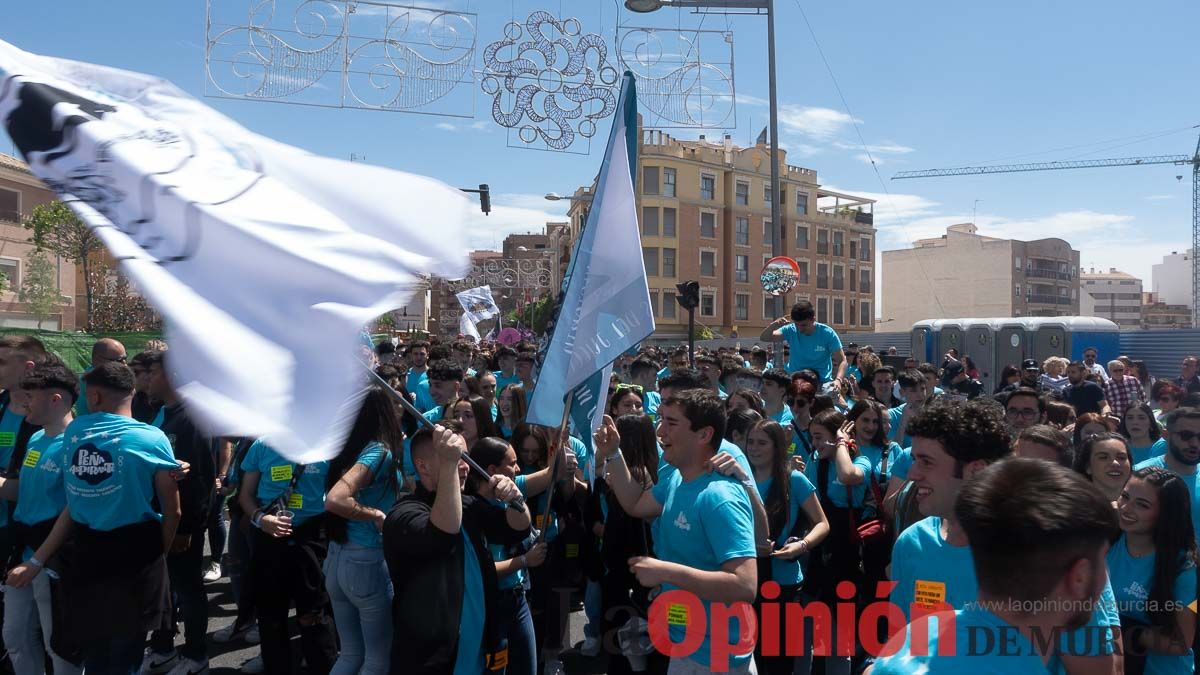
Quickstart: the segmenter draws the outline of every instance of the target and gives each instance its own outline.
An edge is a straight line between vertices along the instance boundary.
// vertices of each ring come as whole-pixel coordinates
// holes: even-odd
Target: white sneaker
[[[261,655],[253,658],[244,663],[240,668],[240,672],[249,675],[258,675],[264,672],[264,665]]]
[[[154,651],[148,648],[145,655],[139,671],[141,675],[160,675],[169,672],[179,664],[180,660],[180,655],[176,649],[172,649],[170,652],[161,654]]]
[[[543,670],[544,675],[565,675],[565,671],[562,662],[557,659],[550,659],[545,662],[544,671]]]
[[[204,675],[208,673],[209,667],[209,662],[206,656],[205,658],[198,660],[187,658],[180,658],[176,666],[169,671],[167,675]]]
[[[236,620],[227,626],[214,632],[212,636],[213,641],[217,643],[227,643],[241,639],[245,639],[249,642],[247,637],[252,629],[257,633],[257,627],[255,623],[247,626],[238,626]],[[256,637],[254,643],[258,642]]]
[[[580,649],[581,654],[588,657],[595,657],[600,653],[601,643],[599,639],[595,637],[586,637]]]
[[[215,582],[222,578],[223,572],[220,564],[214,562],[210,562],[204,571],[203,578],[204,582],[209,583]]]
[[[255,645],[260,643],[260,634],[258,625],[255,623],[249,628],[244,637],[245,641],[249,644]]]

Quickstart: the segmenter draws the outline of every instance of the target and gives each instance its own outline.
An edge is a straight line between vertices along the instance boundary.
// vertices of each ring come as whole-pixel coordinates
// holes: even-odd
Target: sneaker
[[[209,583],[215,582],[222,578],[223,572],[220,564],[214,561],[209,563],[204,572],[203,577],[204,582]]]
[[[209,668],[209,662],[207,657],[200,659],[180,658],[176,666],[169,671],[167,675],[207,675]]]
[[[600,653],[601,643],[599,639],[595,637],[586,637],[582,644],[580,651],[584,656],[591,657],[595,657]]]
[[[212,636],[213,641],[217,643],[228,643],[236,640],[243,639],[250,643],[248,636],[251,630],[255,631],[256,636],[254,641],[250,644],[258,643],[257,632],[257,627],[256,623],[245,626],[238,626],[236,619],[234,622],[225,627],[214,632]]]
[[[170,671],[178,665],[180,661],[180,656],[177,650],[173,649],[167,653],[161,654],[149,649],[147,650],[139,671],[141,675],[159,675],[164,674]]]
[[[244,638],[247,643],[252,645],[259,644],[260,640],[260,634],[258,625],[255,622],[246,633]]]
[[[543,670],[544,675],[565,675],[565,671],[562,662],[557,659],[550,659],[545,662],[544,671]]]
[[[261,655],[244,662],[240,668],[240,672],[249,675],[258,675],[264,672],[264,665]]]

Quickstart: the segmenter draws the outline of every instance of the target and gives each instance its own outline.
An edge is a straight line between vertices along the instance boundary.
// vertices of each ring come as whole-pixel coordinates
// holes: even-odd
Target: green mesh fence
[[[127,353],[131,357],[144,350],[146,343],[153,339],[162,339],[161,333],[130,333],[92,334],[80,332],[66,332],[44,331],[32,329],[0,328],[0,335],[31,335],[41,340],[48,350],[57,354],[76,372],[81,372],[91,365],[91,349],[96,340],[105,337],[117,339],[126,347]]]

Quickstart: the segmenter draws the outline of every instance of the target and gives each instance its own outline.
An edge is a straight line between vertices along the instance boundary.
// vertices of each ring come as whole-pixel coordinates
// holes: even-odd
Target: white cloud
[[[794,105],[785,105],[780,107],[779,114],[779,122],[784,127],[784,131],[802,135],[820,141],[830,141],[844,128],[855,122],[862,123],[847,114],[830,108],[802,106]]]
[[[461,123],[457,124],[448,122],[439,122],[434,125],[436,129],[452,132],[469,130],[490,132],[492,128],[488,121],[484,120],[478,120],[468,123]]]
[[[562,222],[567,220],[566,212],[570,202],[565,201],[551,202],[536,194],[511,193],[507,194],[493,194],[493,207],[490,215],[483,214],[476,205],[473,209],[467,226],[469,246],[473,249],[493,249],[498,250],[507,234],[544,232],[546,222]]]
[[[1164,194],[1160,194],[1158,195],[1150,195],[1145,197],[1145,200],[1150,201],[1162,201],[1174,199],[1174,195]]]
[[[443,122],[435,124],[435,128],[446,131],[454,131],[458,128],[454,125],[449,123]]]
[[[763,106],[768,106],[769,102],[768,100],[746,94],[737,93],[735,97],[735,102],[740,105]]]
[[[907,154],[915,151],[915,149],[907,146],[901,145],[891,141],[885,141],[881,143],[873,145],[869,144],[865,146],[865,150],[873,154]],[[846,143],[839,141],[834,143],[835,147],[845,150],[859,150],[864,149],[864,145]]]

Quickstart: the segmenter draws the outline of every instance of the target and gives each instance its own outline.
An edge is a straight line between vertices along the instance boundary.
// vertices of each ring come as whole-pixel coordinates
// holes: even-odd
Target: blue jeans
[[[393,632],[391,605],[393,590],[382,548],[368,548],[353,544],[340,544],[331,541],[324,567],[326,588],[332,604],[335,622],[342,648],[329,675],[385,675],[389,670],[390,654]]]
[[[588,579],[586,583],[584,597],[584,610],[587,621],[584,627],[584,635],[588,638],[600,638],[602,612],[603,612],[601,587],[599,582]]]
[[[51,597],[49,573],[43,570],[34,579],[30,585],[22,588],[7,587],[4,600],[3,640],[12,663],[13,670],[16,675],[42,675],[45,671],[45,653],[50,652],[55,675],[79,675],[82,669],[58,657],[49,646],[52,627]],[[39,640],[38,627],[42,635]]]
[[[509,675],[535,675],[537,671],[536,652],[536,642],[532,617],[524,592],[518,592],[510,589],[500,591],[497,612],[501,628],[501,635],[508,640],[508,663],[505,673]]]

